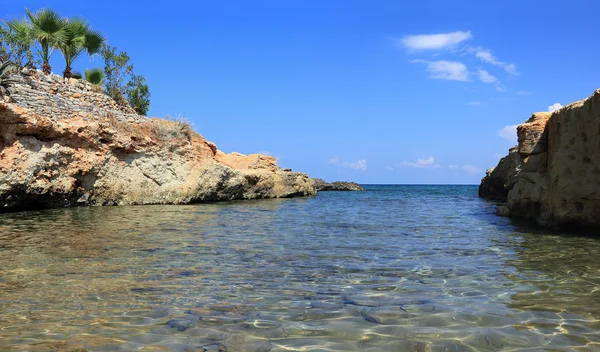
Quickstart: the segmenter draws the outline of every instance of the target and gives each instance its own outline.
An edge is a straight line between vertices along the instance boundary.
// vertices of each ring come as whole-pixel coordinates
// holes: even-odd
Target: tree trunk
[[[72,78],[72,74],[71,67],[69,66],[67,66],[64,71],[63,73],[63,77],[66,78]]]
[[[43,63],[43,65],[42,69],[44,73],[48,75],[49,74],[51,73],[51,67],[47,61]]]

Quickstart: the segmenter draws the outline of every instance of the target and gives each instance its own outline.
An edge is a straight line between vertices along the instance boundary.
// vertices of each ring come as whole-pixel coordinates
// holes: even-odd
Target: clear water
[[[477,198],[475,186],[368,186],[365,192],[322,193],[314,198],[236,202],[204,205],[82,208],[0,215],[0,350],[12,351],[384,351],[535,351],[600,350],[600,240],[588,237],[562,236],[522,228],[494,215],[493,205]]]

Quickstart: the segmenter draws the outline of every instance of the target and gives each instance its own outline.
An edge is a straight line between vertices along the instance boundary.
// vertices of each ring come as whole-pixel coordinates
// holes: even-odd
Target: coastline
[[[239,199],[280,198],[316,195],[314,183],[306,174],[280,168],[273,157],[255,154],[224,153],[196,132],[184,121],[147,118],[119,106],[110,98],[85,81],[35,73],[13,75],[7,89],[9,93],[0,104],[0,212],[72,206],[101,205],[180,204]]]

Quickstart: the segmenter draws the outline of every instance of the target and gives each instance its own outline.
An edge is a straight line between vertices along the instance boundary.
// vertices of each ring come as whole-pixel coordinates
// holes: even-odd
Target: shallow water
[[[43,351],[84,349],[91,351],[459,351],[535,351],[600,350],[600,240],[587,237],[563,236],[522,228],[494,215],[493,205],[477,198],[475,186],[369,186],[365,192],[324,192],[313,198],[235,202],[204,205],[84,208],[18,213],[0,215],[0,350]]]

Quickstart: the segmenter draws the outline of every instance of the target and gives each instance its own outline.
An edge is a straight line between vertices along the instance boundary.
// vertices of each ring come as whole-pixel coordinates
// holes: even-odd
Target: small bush
[[[104,78],[104,71],[100,69],[96,68],[92,69],[86,69],[85,74],[85,80],[94,85],[102,85]]]
[[[174,117],[168,115],[166,119],[152,118],[151,120],[153,132],[158,139],[164,141],[174,139],[185,138],[189,141],[191,141],[194,132],[189,121],[185,117],[179,116]]]

